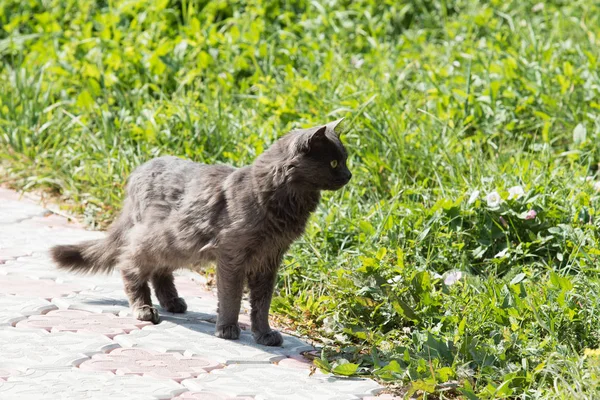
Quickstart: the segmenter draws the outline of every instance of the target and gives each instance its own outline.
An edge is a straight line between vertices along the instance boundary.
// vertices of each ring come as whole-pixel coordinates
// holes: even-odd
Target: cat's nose
[[[346,183],[347,182],[349,182],[350,181],[352,177],[352,173],[349,171],[348,171],[345,176]]]

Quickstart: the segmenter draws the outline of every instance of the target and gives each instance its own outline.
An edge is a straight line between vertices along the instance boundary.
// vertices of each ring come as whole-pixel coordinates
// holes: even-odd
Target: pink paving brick
[[[83,362],[78,366],[83,370],[107,371],[115,373],[117,375],[140,375],[174,380],[179,383],[185,379],[194,378],[206,373],[214,369],[223,367],[222,365],[199,357],[191,356],[192,357],[184,356],[179,353],[160,353],[148,350],[128,348],[130,349],[119,348],[114,350],[108,354],[101,354],[95,355],[89,360]]]
[[[22,198],[23,196],[17,192],[6,188],[4,187],[0,187],[0,200],[22,201],[23,201],[25,204],[26,200]]]
[[[292,368],[307,369],[312,365],[312,362],[299,355],[295,355],[284,359],[278,362],[278,365]]]
[[[0,294],[15,295],[41,298],[49,300],[55,297],[61,297],[69,295],[69,294],[78,292],[82,289],[72,285],[59,283],[49,279],[31,279],[18,277],[14,277],[9,275],[4,276],[0,274]]]
[[[0,381],[5,381],[12,375],[9,370],[1,369],[0,370]]]
[[[245,330],[250,329],[251,325],[251,320],[249,315],[245,314],[240,314],[238,318],[238,320],[240,328]]]
[[[107,313],[94,313],[85,311],[73,310],[59,310],[52,311],[44,315],[36,315],[21,321],[16,324],[16,328],[42,329],[52,332],[81,332],[98,333],[106,336],[112,338],[117,335],[131,332],[146,326],[152,325],[152,323],[144,321],[140,321],[130,317],[120,317]]]
[[[212,297],[211,294],[205,286],[195,280],[185,277],[181,276],[177,276],[175,279],[175,285],[180,296],[184,297],[189,296],[205,297],[210,296]]]
[[[1,368],[0,371],[0,381],[4,381],[8,380],[9,377],[14,376],[18,376],[22,374],[19,371],[11,369]]]
[[[255,398],[246,396],[242,397],[233,397],[226,395],[213,392],[185,392],[180,395],[172,399],[175,400],[179,399],[184,400],[252,400]]]
[[[66,228],[71,228],[84,229],[79,223],[74,220],[69,220],[68,218],[54,214],[50,213],[44,216],[39,216],[33,217],[27,220],[26,223],[32,226],[45,226],[55,228],[65,227]]]

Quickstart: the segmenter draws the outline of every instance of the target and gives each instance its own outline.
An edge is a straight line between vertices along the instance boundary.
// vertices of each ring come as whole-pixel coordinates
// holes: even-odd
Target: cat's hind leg
[[[183,313],[187,311],[187,305],[184,299],[178,296],[178,293],[174,283],[174,277],[171,271],[166,269],[161,271],[156,271],[152,276],[151,281],[156,295],[162,308],[169,312],[176,313]]]
[[[133,316],[137,319],[143,321],[150,321],[155,324],[160,323],[160,318],[157,310],[152,304],[150,288],[145,277],[137,271],[132,268],[125,268],[121,267],[121,273],[125,291],[128,297]]]

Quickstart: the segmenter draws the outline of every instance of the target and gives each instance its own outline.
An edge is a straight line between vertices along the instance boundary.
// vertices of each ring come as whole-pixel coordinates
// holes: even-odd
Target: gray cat
[[[293,131],[278,140],[251,165],[238,169],[226,166],[200,164],[174,157],[160,157],[143,164],[131,174],[127,187],[127,194],[121,214],[110,228],[105,239],[90,241],[75,245],[61,245],[51,248],[51,255],[60,268],[83,273],[109,272],[115,267],[120,270],[134,316],[139,320],[159,322],[158,311],[152,306],[149,280],[161,305],[168,312],[181,313],[187,310],[186,302],[179,297],[174,284],[173,271],[179,268],[216,261],[217,269],[218,309],[216,336],[227,339],[238,339],[240,334],[238,319],[245,280],[250,290],[252,332],[257,343],[270,346],[280,346],[283,341],[281,334],[269,327],[268,314],[278,268],[287,249],[303,232],[310,214],[316,209],[322,190],[338,190],[348,183],[352,176],[346,165],[347,153],[336,132],[339,120],[323,126]]]

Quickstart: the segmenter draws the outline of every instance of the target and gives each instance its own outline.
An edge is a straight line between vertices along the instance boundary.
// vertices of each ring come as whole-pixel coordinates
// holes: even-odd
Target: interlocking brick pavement
[[[43,329],[52,332],[77,332],[98,333],[106,336],[112,339],[115,335],[130,333],[131,331],[141,329],[142,327],[152,325],[151,322],[135,320],[134,318],[117,316],[109,313],[96,313],[74,310],[58,310],[51,311],[44,315],[35,315],[16,323],[16,328]]]
[[[308,369],[289,368],[284,366],[269,364],[264,365],[246,364],[238,364],[200,376],[183,382],[184,386],[192,390],[220,390],[231,396],[251,396],[272,399],[358,399],[377,391],[378,387],[370,381],[361,379],[339,379],[317,372],[311,376]]]
[[[63,297],[81,290],[76,286],[67,284],[59,283],[51,279],[34,279],[26,277],[21,277],[13,275],[0,276],[0,295],[12,295],[34,297],[50,300],[53,298]]]
[[[39,329],[33,330],[18,329],[13,327],[0,328],[0,368],[33,368],[59,366],[71,366],[76,365],[87,359],[94,354],[107,352],[118,347],[115,342],[100,334],[65,332],[48,333],[47,331]]]
[[[254,397],[244,396],[237,396],[233,397],[228,395],[216,392],[205,392],[207,391],[199,392],[192,392],[188,391],[174,398],[174,400],[251,400],[255,399]]]
[[[118,348],[107,354],[95,355],[89,360],[83,362],[78,366],[83,370],[109,371],[119,375],[140,375],[174,380],[178,382],[204,374],[214,369],[222,367],[219,363],[199,357],[191,356],[185,356],[175,352],[169,353],[161,353],[150,350],[142,349],[134,349]]]
[[[0,380],[0,399],[7,400],[82,400],[100,400],[115,399],[122,400],[171,399],[188,390],[177,382],[168,380],[158,380],[153,378],[133,375],[124,375],[120,376],[110,373],[94,371],[85,371],[75,368],[57,368],[51,369],[32,369],[21,375],[9,377],[7,381]]]
[[[183,400],[268,399],[346,399],[371,398],[382,390],[381,386],[369,379],[342,379],[317,372],[311,375],[311,363],[300,354],[314,349],[307,341],[286,335],[283,347],[266,347],[255,344],[249,329],[249,307],[245,300],[240,316],[241,340],[229,341],[214,337],[217,302],[215,293],[207,288],[201,276],[189,271],[177,272],[176,285],[188,304],[188,313],[174,314],[161,310],[155,298],[162,320],[158,326],[132,319],[119,274],[91,276],[70,274],[54,268],[46,250],[54,244],[71,243],[103,237],[103,233],[87,231],[32,201],[20,197],[17,193],[0,188],[0,399],[179,399]]]
[[[17,322],[31,315],[42,314],[56,309],[57,307],[48,301],[40,298],[33,298],[21,296],[3,295],[0,298],[0,326],[12,325]]]
[[[290,355],[313,349],[313,347],[289,335],[284,335],[284,342],[283,347],[269,347],[257,345],[249,332],[243,330],[239,341],[225,341],[214,336],[214,324],[201,321],[191,324],[186,323],[174,324],[167,321],[157,326],[150,327],[125,335],[116,336],[114,340],[123,347],[141,347],[163,352],[178,352],[203,356],[217,361],[224,364],[266,364],[278,362]]]

